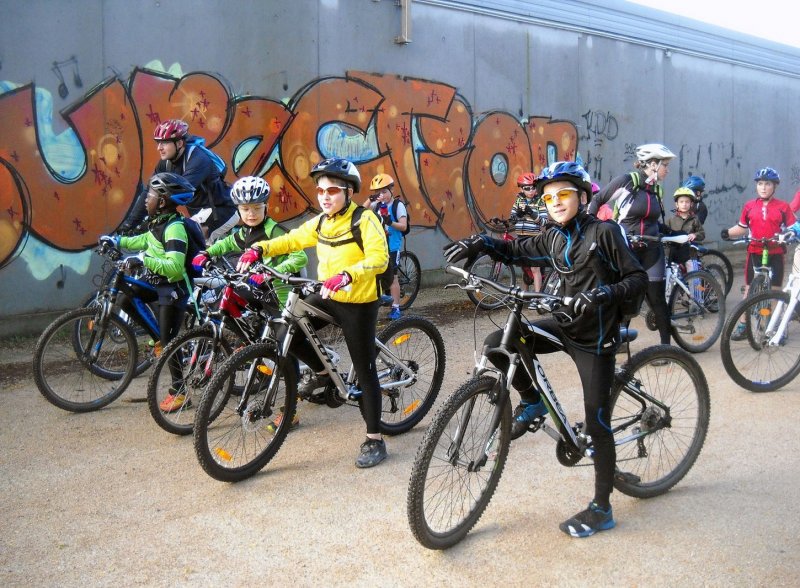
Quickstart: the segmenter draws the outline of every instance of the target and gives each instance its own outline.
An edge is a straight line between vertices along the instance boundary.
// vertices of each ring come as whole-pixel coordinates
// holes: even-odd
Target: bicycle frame
[[[786,330],[788,324],[800,299],[800,247],[795,252],[793,262],[793,267],[783,291],[789,294],[789,302],[785,304],[782,302],[778,302],[775,310],[771,315],[770,319],[767,325],[765,333],[769,338],[767,345],[771,347],[779,346]]]

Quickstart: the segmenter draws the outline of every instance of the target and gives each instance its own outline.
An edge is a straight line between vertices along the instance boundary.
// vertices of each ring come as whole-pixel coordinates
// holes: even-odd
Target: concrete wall
[[[141,181],[146,181],[157,159],[150,137],[157,120],[181,116],[230,163],[229,180],[252,173],[267,177],[274,189],[270,213],[290,226],[308,218],[315,205],[307,169],[322,157],[339,154],[357,160],[364,178],[383,170],[394,175],[411,204],[415,228],[409,242],[427,269],[441,267],[440,245],[479,229],[484,218],[507,213],[516,191],[514,180],[520,171],[537,170],[553,159],[581,159],[599,184],[629,169],[636,144],[662,141],[679,155],[664,185],[669,195],[690,172],[706,176],[711,214],[705,228],[711,239],[736,220],[741,205],[753,192],[752,175],[756,168],[771,164],[783,174],[779,195],[789,199],[800,183],[796,114],[800,109],[800,51],[733,36],[675,17],[654,18],[661,14],[613,1],[600,10],[578,1],[411,2],[411,44],[398,44],[401,10],[392,0],[158,0],[30,0],[4,3],[0,27],[0,334],[40,327],[41,315],[74,306],[91,290],[98,263],[91,249],[98,235],[114,230],[124,217]],[[679,31],[711,48],[707,54],[682,43]],[[647,35],[632,39],[628,30],[636,18],[647,26]],[[745,47],[759,58],[747,64],[736,47]],[[652,41],[657,32],[675,39],[669,46]],[[782,72],[763,64],[782,63]]]

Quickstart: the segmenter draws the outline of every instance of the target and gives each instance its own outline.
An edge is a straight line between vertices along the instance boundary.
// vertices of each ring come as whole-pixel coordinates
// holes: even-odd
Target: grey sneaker
[[[376,466],[384,460],[387,456],[386,446],[384,440],[367,438],[360,448],[360,452],[355,462],[356,467],[361,468],[368,468]]]
[[[745,323],[738,323],[735,328],[730,337],[731,341],[741,341],[747,338]]]
[[[308,398],[316,389],[325,387],[332,382],[328,374],[322,374],[312,373],[312,375],[298,387],[298,394],[303,398]]]

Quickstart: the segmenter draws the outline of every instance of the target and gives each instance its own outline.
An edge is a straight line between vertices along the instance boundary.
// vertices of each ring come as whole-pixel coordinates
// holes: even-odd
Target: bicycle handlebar
[[[688,235],[679,235],[669,236],[659,235],[655,236],[645,235],[636,235],[630,234],[626,236],[631,243],[650,241],[648,242],[658,242],[679,244],[683,244],[689,242]]]
[[[744,236],[733,239],[727,239],[727,242],[734,244],[748,244],[752,242],[759,243],[765,246],[771,243],[781,245],[797,241],[797,236],[792,230],[781,233],[776,233],[771,237],[767,237],[755,238],[751,236]]]
[[[485,285],[505,295],[510,296],[528,302],[535,301],[542,308],[548,311],[552,311],[557,309],[563,305],[568,305],[572,299],[571,297],[561,297],[547,293],[527,291],[515,286],[510,287],[502,285],[487,278],[473,274],[463,268],[453,265],[447,265],[444,271],[459,276],[464,280],[464,284],[454,284],[461,289],[479,289],[481,285]]]

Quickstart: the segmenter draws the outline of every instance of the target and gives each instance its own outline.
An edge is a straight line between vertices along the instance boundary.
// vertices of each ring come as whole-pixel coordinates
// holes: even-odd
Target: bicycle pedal
[[[528,426],[527,432],[534,433],[540,429],[546,419],[545,415],[540,417],[536,417]]]

